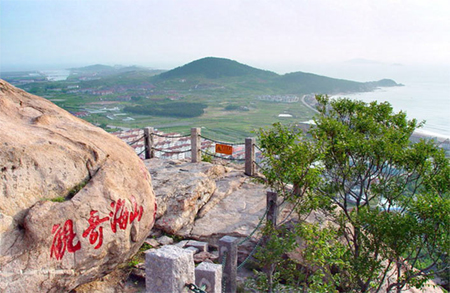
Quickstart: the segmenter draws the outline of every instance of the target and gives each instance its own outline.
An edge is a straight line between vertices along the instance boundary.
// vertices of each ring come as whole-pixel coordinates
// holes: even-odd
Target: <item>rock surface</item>
[[[58,292],[69,291],[79,285],[101,277],[126,260],[138,250],[148,235],[154,223],[155,200],[150,177],[142,161],[136,156],[131,148],[117,138],[61,109],[47,100],[27,93],[0,80],[0,175],[2,179],[0,186],[0,292]],[[62,202],[54,202],[56,198]]]
[[[150,160],[146,160],[145,163],[152,176],[156,198],[158,205],[157,219],[155,227],[167,233],[176,235],[186,238],[205,240],[211,243],[225,235],[245,237],[252,232],[265,212],[266,204],[266,188],[259,184],[254,183],[251,178],[244,175],[243,166],[237,165],[230,167],[203,162],[195,164],[184,161],[161,160],[156,158]]]

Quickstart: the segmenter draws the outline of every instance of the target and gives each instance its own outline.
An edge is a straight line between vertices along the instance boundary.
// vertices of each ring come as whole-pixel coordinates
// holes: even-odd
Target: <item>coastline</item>
[[[437,139],[435,140],[439,143],[441,143],[447,140],[450,140],[450,136],[434,133],[434,132],[422,129],[416,129],[412,135],[411,138],[414,139],[422,139],[420,138],[427,139]]]

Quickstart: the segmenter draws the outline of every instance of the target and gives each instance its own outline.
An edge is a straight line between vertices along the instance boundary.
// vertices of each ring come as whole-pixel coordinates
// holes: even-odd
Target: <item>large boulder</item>
[[[144,164],[127,145],[117,138],[61,109],[47,100],[27,93],[0,80],[0,274],[0,292],[64,292],[103,276],[135,254],[145,240],[153,226],[156,209],[155,198],[149,173]]]

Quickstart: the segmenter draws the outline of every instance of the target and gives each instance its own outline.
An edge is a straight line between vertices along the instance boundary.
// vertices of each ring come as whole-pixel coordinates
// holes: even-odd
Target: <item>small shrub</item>
[[[208,153],[204,153],[202,156],[202,161],[205,162],[212,163],[213,159],[213,156],[212,155]]]

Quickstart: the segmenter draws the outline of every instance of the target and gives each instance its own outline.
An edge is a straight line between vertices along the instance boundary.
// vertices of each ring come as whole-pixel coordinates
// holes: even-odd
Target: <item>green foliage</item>
[[[344,260],[345,248],[343,244],[338,241],[338,234],[336,229],[332,227],[321,228],[315,224],[306,224],[302,222],[297,222],[291,228],[281,227],[275,228],[268,224],[264,229],[264,246],[258,250],[255,256],[256,262],[262,271],[255,271],[256,278],[248,281],[247,286],[258,291],[281,292],[303,292],[307,290],[314,292],[338,292],[338,289],[346,288],[346,281],[335,271],[344,271],[349,267],[348,263]]]
[[[303,272],[304,286],[313,291],[336,289],[340,291],[379,291],[387,275],[395,274],[387,290],[399,291],[407,285],[421,288],[427,280],[437,273],[448,268],[448,252],[450,248],[450,233],[448,227],[450,220],[450,171],[449,162],[442,151],[433,142],[427,141],[411,144],[409,139],[414,130],[422,125],[415,120],[407,120],[404,112],[394,113],[390,104],[373,102],[369,104],[347,99],[331,100],[327,97],[317,95],[319,115],[315,117],[316,127],[310,131],[312,136],[311,140],[307,140],[292,127],[286,127],[276,123],[271,130],[260,130],[259,135],[263,152],[265,183],[293,203],[300,220],[295,233],[303,242],[303,265],[309,268]],[[302,224],[301,216],[314,210],[320,211],[332,225],[321,228]],[[281,271],[272,270],[272,275]]]
[[[263,229],[264,246],[260,247],[254,255],[257,265],[263,270],[260,272],[256,271],[256,278],[247,284],[251,288],[260,291],[268,290],[270,292],[276,290],[276,292],[282,292],[280,286],[281,279],[280,268],[286,267],[288,265],[288,261],[283,257],[286,253],[294,250],[296,242],[295,239],[295,234],[289,230],[284,228],[274,229],[270,223]],[[292,278],[288,280],[292,282]]]
[[[152,249],[153,247],[153,246],[145,242],[144,242],[142,246],[140,247],[139,252],[144,252],[149,249]]]
[[[203,153],[202,156],[202,161],[205,162],[211,163],[213,162],[213,158],[212,154],[207,153]]]
[[[135,267],[141,262],[139,258],[135,257],[133,257],[133,258],[129,260],[128,264],[127,264],[129,268],[131,268]]]
[[[433,266],[441,262],[441,254],[449,248],[449,233],[447,223],[450,223],[449,164],[442,151],[432,142],[422,141],[412,145],[409,139],[414,130],[422,125],[415,120],[407,121],[405,112],[394,113],[390,104],[373,102],[369,104],[348,99],[332,100],[325,97],[318,97],[320,115],[315,119],[317,126],[312,132],[324,155],[321,162],[325,165],[324,180],[318,195],[329,198],[332,205],[326,208],[335,207],[333,216],[340,228],[342,236],[349,241],[347,251],[351,265],[350,272],[358,290],[364,291],[381,282],[391,269],[401,269],[390,289],[402,289],[407,283],[420,288],[427,279],[434,275],[430,270]],[[423,259],[425,255],[433,261],[424,266]],[[384,266],[382,261],[386,261],[390,266]],[[421,274],[414,272],[414,268],[420,270]]]
[[[266,130],[260,129],[258,133],[261,149],[263,149],[263,159],[262,164],[271,167],[262,169],[265,178],[261,181],[281,195],[288,195],[287,199],[294,202],[302,199],[305,194],[316,187],[320,180],[321,167],[313,164],[321,157],[315,144],[305,139],[302,132],[297,129],[293,126],[285,126],[280,123],[275,123],[272,129]],[[293,184],[292,188],[289,184]]]
[[[304,272],[304,278],[303,287],[308,288],[314,292],[337,292],[337,289],[346,290],[349,286],[349,281],[345,275],[340,273],[345,272],[349,269],[349,265],[345,257],[346,250],[344,244],[339,241],[339,234],[335,227],[330,226],[321,228],[318,224],[303,224],[297,226],[297,234],[302,240],[303,249],[299,249],[303,261],[302,265],[305,267]]]

